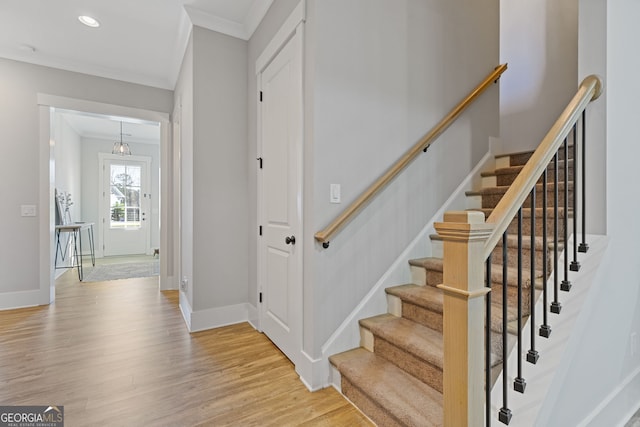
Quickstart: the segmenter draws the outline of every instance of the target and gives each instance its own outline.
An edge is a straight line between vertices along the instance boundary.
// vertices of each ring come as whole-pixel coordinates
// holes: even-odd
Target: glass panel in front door
[[[137,166],[124,164],[116,164],[112,163],[110,167],[110,228],[125,229],[139,229],[141,226],[141,206],[140,202],[141,186],[141,166]]]

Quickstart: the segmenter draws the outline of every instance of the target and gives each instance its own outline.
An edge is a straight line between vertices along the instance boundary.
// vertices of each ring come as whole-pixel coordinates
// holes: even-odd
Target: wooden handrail
[[[326,227],[315,234],[315,239],[327,248],[329,244],[329,240],[347,224],[380,192],[418,156],[421,151],[425,151],[437,137],[441,135],[473,101],[489,87],[491,83],[496,82],[507,68],[507,64],[501,64],[491,73],[434,127],[369,187],[353,202],[345,209]]]
[[[487,259],[532,189],[575,124],[588,104],[598,98],[602,92],[602,82],[598,76],[590,75],[583,80],[576,94],[559,117],[497,205],[485,222],[493,225],[493,232],[485,243],[483,259]]]

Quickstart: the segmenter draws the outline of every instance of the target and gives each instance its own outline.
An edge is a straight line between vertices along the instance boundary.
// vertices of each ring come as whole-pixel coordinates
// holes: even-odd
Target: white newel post
[[[493,226],[484,222],[484,213],[477,211],[445,212],[444,222],[435,224],[435,228],[444,241],[443,284],[438,286],[444,293],[443,325],[444,345],[444,426],[449,427],[484,426],[484,360],[485,294],[491,290],[485,287],[483,250],[486,239],[490,236]]]

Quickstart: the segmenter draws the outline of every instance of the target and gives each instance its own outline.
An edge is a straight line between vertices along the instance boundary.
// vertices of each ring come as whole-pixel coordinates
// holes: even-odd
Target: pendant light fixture
[[[113,146],[112,153],[113,154],[124,156],[128,156],[132,155],[130,148],[128,143],[123,142],[123,132],[122,128],[123,124],[121,120],[120,125],[120,142],[116,141]]]

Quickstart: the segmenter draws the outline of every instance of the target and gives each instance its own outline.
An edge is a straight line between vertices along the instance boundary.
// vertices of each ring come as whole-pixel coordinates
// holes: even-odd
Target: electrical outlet
[[[636,332],[632,332],[630,336],[630,354],[631,356],[635,356],[638,352],[638,336]]]
[[[36,207],[36,205],[21,205],[21,216],[24,217],[35,217],[37,212]]]
[[[188,278],[185,276],[184,276],[180,284],[180,290],[184,292],[186,292],[188,288]]]

